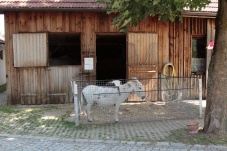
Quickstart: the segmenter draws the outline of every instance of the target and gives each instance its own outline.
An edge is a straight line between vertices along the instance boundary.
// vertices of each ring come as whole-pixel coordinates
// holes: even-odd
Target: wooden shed
[[[6,66],[7,74],[7,88],[8,104],[42,104],[65,103],[73,102],[70,81],[73,78],[80,78],[87,76],[93,79],[99,80],[108,79],[122,79],[131,78],[134,72],[143,71],[153,71],[143,74],[143,78],[157,78],[162,71],[163,65],[169,62],[173,64],[176,70],[177,76],[191,76],[192,74],[203,77],[204,81],[206,80],[206,73],[211,53],[204,48],[209,42],[214,40],[215,29],[214,25],[217,8],[217,0],[212,0],[212,4],[200,12],[195,12],[185,11],[183,21],[165,22],[159,21],[157,17],[148,17],[145,22],[139,22],[138,27],[131,27],[127,33],[117,31],[117,29],[113,28],[110,22],[114,15],[107,15],[103,6],[98,4],[96,0],[73,1],[69,0],[59,1],[46,0],[38,1],[6,0],[0,3],[0,12],[5,15]]]

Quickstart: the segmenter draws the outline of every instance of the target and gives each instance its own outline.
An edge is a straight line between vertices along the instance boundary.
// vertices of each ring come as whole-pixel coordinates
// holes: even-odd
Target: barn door
[[[127,76],[129,79],[133,77],[137,77],[143,84],[146,91],[146,101],[156,101],[157,99],[157,91],[151,91],[153,90],[157,90],[158,85],[157,87],[158,81],[157,79],[158,75],[157,67],[158,57],[157,53],[158,41],[158,35],[155,33],[128,33],[127,36],[127,47],[128,45],[127,54]],[[128,100],[131,101],[141,101],[141,99],[137,97],[133,96]]]

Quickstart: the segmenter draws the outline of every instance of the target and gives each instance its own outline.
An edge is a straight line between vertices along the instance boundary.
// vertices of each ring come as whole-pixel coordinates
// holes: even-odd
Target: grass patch
[[[43,135],[48,136],[52,134],[57,135],[56,131],[57,132],[59,133],[59,136],[69,135],[68,133],[64,134],[64,131],[83,131],[83,132],[89,129],[89,127],[84,126],[80,126],[76,127],[74,122],[70,122],[65,120],[65,118],[69,117],[72,111],[68,111],[60,116],[59,115],[55,116],[55,113],[57,113],[57,110],[62,110],[55,106],[50,105],[42,106],[8,106],[0,105],[0,133],[26,134],[30,134]],[[38,133],[36,132],[39,131]]]
[[[187,144],[192,144],[211,145],[227,145],[227,135],[218,136],[216,135],[210,134],[206,134],[201,130],[196,134],[190,134],[187,129],[181,129],[173,131],[172,132],[167,138],[166,138],[160,141],[166,141],[182,143]]]
[[[0,93],[7,91],[6,90],[6,84],[2,84],[4,85],[0,85]]]
[[[0,111],[7,114],[14,113],[20,112],[19,111],[18,112],[15,106],[9,106],[11,107],[8,106],[0,105]]]

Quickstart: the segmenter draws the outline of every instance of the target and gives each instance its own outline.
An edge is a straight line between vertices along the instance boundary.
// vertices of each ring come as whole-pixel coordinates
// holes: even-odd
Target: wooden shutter
[[[18,34],[13,34],[13,41],[14,61],[14,67],[32,67],[43,66],[47,66],[48,62],[48,53],[47,38],[47,34],[45,33],[20,33]]]

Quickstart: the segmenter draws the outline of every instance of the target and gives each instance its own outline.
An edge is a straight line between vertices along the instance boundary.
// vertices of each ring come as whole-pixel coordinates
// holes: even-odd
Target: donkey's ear
[[[139,81],[138,80],[136,77],[132,77],[132,81],[135,82]]]

